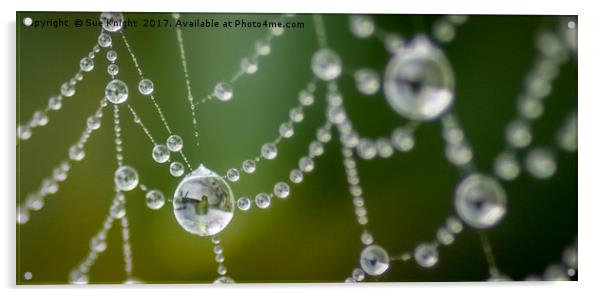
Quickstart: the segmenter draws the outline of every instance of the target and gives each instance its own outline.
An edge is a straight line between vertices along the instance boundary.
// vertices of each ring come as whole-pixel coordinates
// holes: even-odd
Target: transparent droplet
[[[123,103],[127,100],[128,96],[128,88],[126,84],[122,81],[117,79],[114,79],[108,83],[105,89],[105,93],[107,100],[114,104],[119,104]]]
[[[447,111],[454,101],[454,77],[451,66],[443,52],[437,48],[425,37],[419,35],[407,46],[400,49],[393,55],[386,68],[384,80],[384,92],[389,105],[400,114],[411,119],[426,121],[435,119]]]
[[[106,57],[108,61],[113,62],[117,60],[117,54],[114,50],[111,50],[107,51]]]
[[[29,272],[25,272],[23,276],[24,279],[27,280],[31,280],[33,278],[33,274],[32,273],[28,271]]]
[[[271,203],[271,200],[269,195],[265,193],[260,193],[256,195],[255,200],[257,207],[264,209],[269,207]]]
[[[53,178],[58,181],[63,181],[67,179],[67,171],[66,171],[59,167],[58,167],[53,170]]]
[[[257,58],[253,57],[247,58],[249,57],[246,57],[241,60],[240,65],[242,71],[248,74],[253,74],[257,72],[258,68],[258,62]]]
[[[94,236],[90,241],[90,248],[95,251],[101,253],[105,251],[107,246],[105,239],[99,236]]]
[[[185,170],[185,168],[183,164],[179,162],[176,161],[171,163],[169,168],[171,176],[178,177],[184,174]]]
[[[91,58],[87,57],[85,57],[80,60],[80,69],[85,72],[89,72],[93,70],[94,66],[94,62]]]
[[[519,148],[523,148],[527,146],[531,143],[532,137],[531,131],[528,122],[518,119],[520,120],[515,120],[508,125],[506,129],[506,141],[514,147]]]
[[[311,157],[315,157],[320,156],[324,153],[324,147],[322,143],[317,141],[312,141],[309,146],[309,153]]]
[[[549,150],[541,148],[535,148],[530,150],[526,157],[526,162],[525,166],[527,171],[536,178],[541,179],[545,179],[549,178],[555,174],[557,167],[555,159],[553,154]]]
[[[31,123],[32,126],[45,126],[48,122],[49,121],[48,114],[46,111],[42,110],[37,110],[39,111],[34,112]]]
[[[219,265],[217,269],[218,274],[222,275],[222,276],[226,274],[227,273],[227,269],[226,266],[222,265]]]
[[[524,98],[519,101],[518,109],[520,114],[527,119],[531,119],[531,120],[539,118],[543,113],[543,105],[542,101],[532,98]]]
[[[112,76],[114,76],[118,74],[119,72],[119,68],[117,64],[109,64],[107,67],[107,73]]]
[[[351,15],[350,18],[350,30],[356,37],[364,39],[369,37],[373,34],[375,30],[375,26],[373,21],[370,16],[358,15]]]
[[[32,137],[32,131],[30,126],[28,125],[19,125],[17,131],[17,133],[18,137],[22,140],[26,140]]]
[[[299,167],[300,170],[304,172],[311,172],[314,168],[315,167],[313,159],[312,159],[308,157],[301,157],[298,163]]]
[[[47,178],[43,180],[41,188],[41,193],[44,194],[53,194],[57,192],[59,187],[58,182],[55,180],[51,178]]]
[[[77,285],[83,285],[88,284],[89,280],[88,275],[84,273],[80,270],[79,269],[75,269],[70,272],[69,276],[69,280],[70,284]]]
[[[374,158],[375,157],[377,153],[376,146],[372,141],[365,139],[361,139],[357,147],[357,151],[359,156],[363,159],[369,160]]]
[[[507,180],[513,180],[519,175],[520,171],[520,166],[517,159],[513,154],[507,153],[503,153],[496,157],[494,165],[494,171],[496,175],[502,179]]]
[[[53,110],[57,110],[61,109],[62,105],[62,97],[58,96],[52,96],[54,97],[50,97],[48,103],[48,108]]]
[[[323,80],[328,81],[335,79],[341,74],[342,70],[342,63],[340,58],[337,53],[329,49],[319,49],[312,57],[312,61],[311,65],[314,73],[317,77]]]
[[[404,41],[402,37],[400,35],[396,34],[387,34],[385,37],[385,42],[384,40],[385,46],[386,48],[389,53],[394,53],[404,46]]]
[[[472,151],[466,144],[462,143],[457,144],[451,143],[446,145],[445,153],[448,160],[452,163],[459,166],[466,165],[471,161],[473,156]]]
[[[240,176],[239,170],[232,168],[228,170],[226,176],[227,177],[229,181],[235,182],[239,180]]]
[[[69,155],[70,159],[74,161],[78,161],[82,160],[85,156],[85,153],[82,147],[78,145],[74,145],[70,147],[69,151]]]
[[[392,145],[389,141],[389,140],[384,138],[381,138],[377,139],[376,144],[377,154],[382,158],[388,158],[392,156],[394,152],[394,149]]]
[[[164,195],[161,191],[157,190],[151,190],[146,193],[146,204],[148,208],[156,210],[162,208],[165,203],[165,199]]]
[[[28,222],[30,217],[30,214],[28,209],[24,207],[20,207],[20,205],[17,209],[17,223],[20,224],[24,224]]]
[[[391,142],[394,147],[398,150],[402,152],[406,152],[412,150],[415,144],[414,138],[411,132],[402,128],[398,128],[393,131],[391,138]]]
[[[364,231],[361,236],[361,242],[365,245],[371,245],[373,242],[373,238],[372,234],[366,231]]]
[[[369,245],[361,252],[360,261],[361,268],[368,274],[374,276],[382,275],[389,267],[389,256],[385,249],[377,245]]]
[[[279,128],[279,133],[281,137],[285,138],[289,138],[293,136],[294,132],[293,126],[292,123],[288,122],[284,123],[282,123]]]
[[[273,191],[275,196],[279,198],[286,198],[288,197],[290,193],[290,189],[289,185],[284,182],[279,182],[275,184]]]
[[[327,111],[327,114],[329,122],[336,125],[336,124],[340,124],[344,122],[347,118],[345,110],[341,107],[337,106],[330,106]]]
[[[376,71],[369,69],[360,69],[355,72],[354,75],[357,90],[361,93],[365,95],[372,95],[378,92],[380,85],[380,79],[378,74]]]
[[[303,172],[297,169],[292,169],[289,175],[290,182],[297,184],[302,182],[303,180]]]
[[[578,122],[576,113],[571,113],[568,117],[563,127],[559,130],[557,141],[559,146],[563,149],[569,152],[575,152],[578,147],[578,143],[577,139],[578,135]]]
[[[279,26],[271,26],[270,29],[270,33],[274,36],[281,36],[284,32],[284,26],[283,28],[280,24]]]
[[[139,92],[144,95],[148,95],[152,94],[154,90],[154,86],[153,82],[149,79],[145,79],[147,78],[140,80],[138,87]]]
[[[101,124],[100,120],[101,119],[94,115],[92,116],[90,116],[87,120],[87,127],[92,130],[96,130],[100,128]]]
[[[454,236],[450,231],[445,228],[439,228],[437,232],[437,239],[440,243],[444,245],[448,245],[452,244],[454,240]]]
[[[306,106],[312,105],[314,102],[314,97],[313,93],[307,90],[302,90],[299,94],[298,98],[301,105]]]
[[[326,143],[330,141],[332,137],[332,135],[329,129],[322,127],[317,130],[316,135],[318,140],[323,143]]]
[[[231,189],[227,182],[213,171],[209,170],[200,164],[197,169],[185,177],[180,183],[175,191],[173,203],[175,216],[179,224],[188,232],[202,236],[211,236],[220,232],[226,227],[233,217],[235,205],[235,200]]]
[[[168,149],[173,152],[179,152],[183,147],[183,139],[178,135],[170,135],[167,140],[166,142],[167,146]]]
[[[360,282],[364,280],[365,276],[365,272],[361,269],[359,268],[355,268],[352,273],[352,277],[356,282]]]
[[[257,41],[255,45],[255,50],[258,55],[263,55],[261,56],[269,55],[271,51],[270,43],[268,41],[260,40],[261,41]]]
[[[104,48],[108,47],[112,45],[112,39],[110,35],[104,32],[103,32],[99,35],[98,40],[98,45],[99,45]]]
[[[27,196],[26,202],[27,206],[32,210],[39,210],[43,208],[44,204],[44,200],[43,196],[36,193],[34,193]]]
[[[115,32],[120,31],[123,27],[124,20],[123,17],[122,13],[118,12],[102,12],[100,18],[101,24],[104,30],[111,32]]]
[[[462,222],[455,217],[449,217],[446,221],[446,229],[450,231],[450,232],[454,234],[459,234],[461,231],[462,233],[463,227]]]
[[[503,218],[506,213],[506,194],[503,188],[496,179],[482,174],[472,174],[463,179],[456,189],[455,198],[455,207],[458,214],[463,221],[475,228],[482,229],[491,227],[497,224]]]
[[[122,218],[124,217],[126,213],[125,204],[125,199],[123,193],[117,193],[117,198],[113,200],[113,202],[110,209],[110,214],[113,218],[118,219]]]
[[[249,173],[253,173],[256,169],[256,165],[254,161],[252,160],[245,160],[242,165],[242,168],[244,172]]]
[[[441,20],[436,22],[433,26],[433,34],[436,39],[441,42],[445,43],[449,42],[453,40],[455,36],[455,28],[453,24],[447,20],[445,19],[441,19]]]
[[[74,95],[76,90],[75,87],[75,85],[72,85],[68,83],[62,83],[60,91],[62,96],[66,97],[70,97]]]
[[[218,99],[222,101],[229,101],[233,96],[233,89],[230,84],[222,82],[216,85],[214,89],[213,95]]]
[[[251,206],[251,202],[249,198],[245,197],[242,197],[238,199],[237,204],[238,208],[243,211],[249,210]]]
[[[417,246],[414,252],[414,258],[417,263],[424,268],[428,268],[432,267],[437,264],[438,260],[438,252],[435,245],[429,244],[424,243]]]
[[[276,158],[277,156],[277,148],[275,144],[271,143],[265,143],[261,148],[261,156],[266,159],[270,160]]]
[[[152,151],[152,156],[154,161],[158,163],[164,163],[168,161],[170,157],[170,152],[167,146],[162,144],[157,144],[159,145],[155,145]]]
[[[115,173],[114,177],[114,181],[117,188],[122,191],[129,191],[137,187],[139,182],[138,172],[131,166],[123,165],[118,168]]]
[[[297,108],[292,108],[289,113],[289,117],[292,122],[298,123],[302,121],[303,121],[304,117],[303,110],[301,107],[295,107]]]

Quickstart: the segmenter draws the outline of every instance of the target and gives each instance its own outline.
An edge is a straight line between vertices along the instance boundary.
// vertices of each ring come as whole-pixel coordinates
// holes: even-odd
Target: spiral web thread
[[[560,29],[555,32],[545,32],[537,37],[538,55],[528,76],[524,94],[518,95],[517,114],[505,130],[506,147],[493,162],[495,177],[510,183],[521,173],[516,154],[521,150],[530,149],[527,159],[537,154],[532,162],[527,160],[526,169],[537,178],[545,179],[554,174],[557,166],[552,156],[561,151],[576,152],[576,112],[567,113],[566,122],[560,126],[555,148],[531,148],[532,133],[530,127],[543,113],[544,100],[551,92],[553,82],[560,67],[572,57],[570,42],[563,42],[563,34],[577,29],[574,20],[561,20]],[[308,144],[308,154],[299,158],[299,166],[291,170],[289,178],[293,184],[301,184],[304,175],[315,170],[315,159],[324,153],[326,145],[332,140],[333,127],[337,133],[342,147],[343,164],[358,224],[362,227],[361,241],[365,246],[365,251],[373,247],[376,240],[368,229],[368,213],[357,166],[357,158],[367,160],[390,157],[396,152],[409,152],[414,146],[413,132],[420,127],[420,121],[411,121],[393,130],[390,136],[373,139],[362,136],[355,130],[345,110],[344,97],[335,80],[326,83],[327,121],[315,131],[316,138]],[[107,248],[106,235],[117,218],[121,224],[122,248],[127,284],[140,282],[134,276],[128,219],[125,207],[126,201],[124,193],[116,184],[112,204],[100,230],[91,238],[89,254],[70,272],[69,281],[74,284],[88,284],[88,273],[98,257]],[[85,145],[92,132],[98,130],[104,109],[110,103],[102,97],[99,109],[88,118],[85,130],[69,151],[69,157],[54,168],[51,176],[43,180],[40,189],[29,195],[17,210],[18,224],[27,224],[33,211],[40,210],[44,204],[44,197],[57,193],[59,184],[67,179],[72,163],[83,159]],[[278,137],[263,145],[259,154],[243,161],[241,166],[232,168],[222,176],[232,182],[239,181],[241,171],[250,174],[254,172],[259,161],[276,159],[278,145],[282,140],[293,137],[296,125],[304,120],[304,112],[314,104],[316,85],[322,81],[314,76],[299,93],[299,104],[290,110],[289,121],[281,124]],[[61,86],[61,94],[50,98],[48,107],[34,113],[31,120],[18,126],[18,144],[32,137],[32,128],[48,124],[48,112],[60,110],[64,99],[74,95],[77,83],[84,79],[84,72],[94,71],[81,65],[94,62],[96,55],[104,50],[108,59],[116,65],[117,58],[111,60],[114,39],[108,44],[101,44],[100,39],[110,32],[102,30],[99,39],[100,48],[97,44],[80,63],[80,71]],[[473,162],[473,151],[458,120],[451,110],[439,118],[444,139],[446,158],[465,175],[479,172]],[[415,260],[419,266],[429,268],[438,262],[438,249],[453,243],[456,236],[464,230],[462,220],[451,215],[437,231],[435,241],[418,244],[415,250],[390,255],[390,264]],[[359,39],[376,38],[392,56],[404,45],[405,40],[395,33],[390,33],[380,28],[368,16],[349,16],[352,31]],[[178,27],[176,35],[195,135],[197,146],[199,137],[196,108],[221,96],[216,90],[198,99],[194,97],[189,75],[183,34]],[[282,28],[270,28],[267,36],[257,41],[254,53],[241,61],[241,67],[226,83],[233,85],[244,76],[254,74],[259,64],[258,57],[270,54],[272,41],[283,33]],[[576,242],[564,251],[561,263],[552,263],[541,276],[530,276],[528,280],[567,280],[576,273],[577,265]],[[467,21],[467,16],[443,16],[433,25],[433,36],[441,45],[454,41],[457,29]],[[287,183],[275,183],[274,190],[260,193],[255,196],[255,203],[259,209],[269,207],[273,198],[288,198],[291,189]],[[482,230],[480,236],[482,249],[489,267],[490,280],[509,280],[497,267],[492,245]],[[211,237],[219,277],[215,283],[235,282],[228,275],[220,236]],[[119,104],[115,104],[113,112],[117,168],[124,166]],[[318,49],[328,49],[327,30],[321,15],[312,15]],[[155,149],[158,143],[131,103],[124,103],[130,117],[142,130]],[[145,78],[131,45],[123,32],[117,32],[125,46],[141,80]],[[152,91],[149,97],[166,131],[172,136],[172,130]],[[184,175],[185,169],[193,170],[183,150],[179,148],[178,154],[186,166],[180,164],[176,175],[172,162],[169,171],[176,177]],[[346,282],[361,282],[367,277],[363,266],[352,271]],[[252,207],[251,199],[241,195],[237,202],[238,208],[245,212]],[[139,181],[136,186],[148,195],[150,190]],[[277,19],[281,21],[295,16],[287,15]],[[173,19],[178,20],[181,14],[173,13]],[[368,273],[377,278],[383,273]],[[388,258],[385,269],[390,269]],[[111,79],[115,79],[117,74],[111,74]],[[166,162],[172,161],[171,154]]]

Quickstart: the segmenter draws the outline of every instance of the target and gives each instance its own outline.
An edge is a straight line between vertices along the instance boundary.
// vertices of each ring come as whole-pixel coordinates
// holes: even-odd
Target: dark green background
[[[232,102],[210,102],[197,109],[201,142],[196,148],[175,30],[166,28],[129,28],[125,31],[144,72],[155,84],[155,94],[173,130],[185,139],[184,150],[194,164],[202,163],[220,173],[257,154],[261,144],[276,137],[278,125],[287,120],[289,108],[297,104],[296,96],[312,76],[309,61],[317,47],[311,15],[297,15],[294,20],[305,21],[305,28],[287,31],[272,42],[272,54],[260,59],[259,72],[238,81]],[[268,210],[237,211],[230,225],[221,233],[229,275],[239,282],[319,282],[344,280],[358,264],[361,228],[357,225],[342,166],[339,142],[332,141],[302,184],[292,186],[292,196],[286,201],[276,200]],[[535,60],[534,38],[542,29],[556,29],[558,16],[473,16],[457,30],[457,39],[443,47],[456,73],[456,100],[453,108],[474,149],[475,163],[480,171],[491,172],[493,158],[504,148],[504,127],[516,114],[516,99],[523,88],[523,79]],[[45,208],[33,214],[29,223],[17,227],[17,283],[66,283],[68,272],[86,255],[90,238],[100,228],[113,196],[113,174],[116,167],[112,126],[112,108],[107,108],[99,131],[94,132],[87,145],[85,160],[73,164],[68,181],[61,183],[59,193],[47,197]],[[386,160],[358,161],[372,231],[378,243],[394,255],[413,249],[418,243],[434,239],[436,230],[453,211],[453,190],[462,175],[445,160],[439,123],[428,123],[417,129],[415,150]],[[559,261],[563,248],[577,240],[577,154],[557,153],[559,171],[550,180],[539,181],[524,173],[515,182],[504,184],[509,197],[507,217],[496,228],[486,231],[501,271],[517,280],[542,271],[550,263]],[[218,276],[209,238],[198,238],[184,231],[175,221],[170,203],[158,211],[147,209],[140,189],[127,193],[135,276],[149,283],[188,283],[211,282]],[[27,122],[35,110],[46,106],[49,96],[58,94],[60,85],[76,72],[80,61],[96,42],[99,28],[34,29],[21,25],[21,18],[98,18],[98,13],[31,13],[17,13],[17,122]],[[86,118],[96,110],[108,79],[104,50],[96,60],[95,70],[77,85],[77,95],[66,99],[62,110],[50,113],[50,124],[34,130],[32,139],[18,145],[17,198],[20,203],[62,159],[85,127]],[[382,95],[363,97],[354,88],[352,72],[361,67],[370,67],[382,73],[389,57],[377,39],[358,40],[349,33],[347,15],[324,15],[329,45],[342,56],[344,73],[339,82],[346,99],[345,104],[357,130],[368,137],[385,136],[406,121],[389,108]],[[255,40],[265,35],[266,29],[219,29],[183,29],[193,93],[197,99],[211,92],[216,82],[226,80],[238,69],[240,58],[252,54]],[[426,270],[411,262],[395,262],[381,281],[479,281],[489,277],[477,231],[466,229],[452,246],[439,248],[440,260],[436,267]],[[288,172],[305,153],[317,127],[324,122],[324,86],[318,86],[316,104],[305,112],[306,120],[295,129],[295,138],[281,142],[278,160],[260,163],[257,173],[232,186],[236,196],[252,196],[261,191],[269,191],[277,180],[288,180]],[[122,107],[122,121],[125,162],[138,168],[143,183],[170,196],[179,180],[170,176],[167,165],[152,162],[150,142]],[[568,113],[577,109],[577,63],[574,57],[562,69],[551,96],[546,99],[545,115],[534,124],[535,145],[553,146],[556,133]],[[148,98],[135,91],[138,77],[119,35],[113,33],[114,47],[119,55],[120,78],[130,85],[130,101],[159,143],[168,136]],[[109,249],[100,256],[90,273],[91,283],[120,283],[124,278],[119,225],[115,225],[108,238]],[[377,15],[374,19],[382,29],[401,33],[407,39],[420,32],[429,32],[438,15]],[[271,20],[277,15],[183,14],[182,18],[248,19]],[[171,14],[125,13],[127,19],[169,18]],[[31,282],[21,278],[26,270],[34,273]]]

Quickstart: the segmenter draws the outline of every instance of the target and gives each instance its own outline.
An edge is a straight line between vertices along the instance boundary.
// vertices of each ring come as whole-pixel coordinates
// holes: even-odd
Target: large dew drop
[[[387,65],[384,80],[384,93],[389,104],[396,112],[410,119],[426,121],[435,119],[447,111],[453,102],[454,96],[454,78],[451,66],[443,52],[437,48],[425,37],[419,35],[406,47],[399,48]]]
[[[128,88],[126,84],[122,81],[117,79],[114,79],[108,83],[105,89],[105,93],[107,100],[114,104],[119,104],[123,103],[127,100],[128,96]]]
[[[197,169],[185,177],[180,183],[175,191],[173,203],[174,207],[174,213],[179,224],[188,232],[202,236],[212,236],[222,231],[232,219],[235,207],[235,201],[233,193],[228,184],[222,177],[200,165]]]
[[[365,248],[362,252],[360,258],[360,264],[363,270],[368,274],[373,276],[377,276],[383,274],[389,267],[389,263],[390,259],[388,254],[385,249],[377,245],[370,245]]]
[[[496,179],[485,175],[477,174],[472,174],[464,179],[457,187],[455,197],[455,207],[458,214],[466,223],[472,227],[481,229],[491,227],[495,225],[503,218],[506,213],[506,194],[504,189]]]

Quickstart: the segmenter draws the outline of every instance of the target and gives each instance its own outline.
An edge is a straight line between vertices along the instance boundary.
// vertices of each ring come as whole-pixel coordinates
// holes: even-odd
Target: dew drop
[[[455,198],[455,207],[458,214],[463,221],[475,228],[482,229],[491,227],[497,224],[506,214],[506,194],[503,188],[495,178],[480,174],[472,174],[462,180],[456,189]]]
[[[454,78],[451,66],[443,52],[432,44],[426,37],[421,36],[415,38],[408,46],[401,48],[393,55],[386,68],[384,80],[384,90],[385,96],[390,106],[401,115],[411,119],[424,121],[433,120],[446,112],[453,102],[454,96]]]
[[[323,80],[328,81],[335,79],[341,74],[342,70],[342,63],[340,58],[337,53],[329,49],[320,49],[312,56],[312,60],[311,64],[314,74],[319,78]]]
[[[132,190],[138,186],[139,180],[138,174],[136,170],[132,167],[127,165],[123,165],[118,168],[115,173],[114,180],[116,186],[119,190],[124,191],[128,191]]]
[[[174,213],[179,224],[188,232],[202,236],[212,236],[222,231],[232,219],[235,206],[235,201],[234,196],[227,182],[221,177],[214,172],[200,165],[197,169],[185,177],[179,184],[175,192],[173,201]]]
[[[119,104],[123,103],[127,100],[128,96],[128,88],[126,84],[122,81],[117,79],[114,79],[108,83],[105,89],[105,93],[107,100],[114,104]]]

